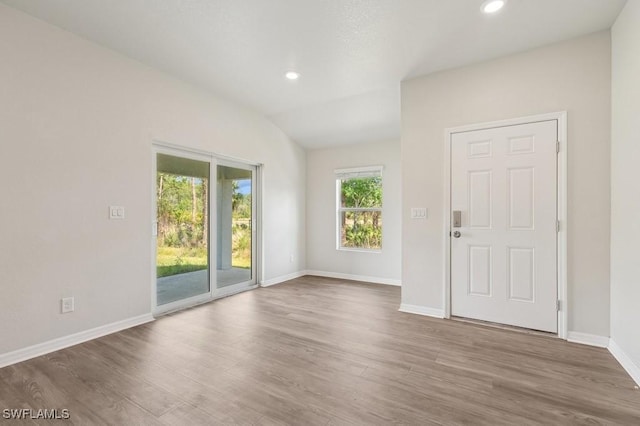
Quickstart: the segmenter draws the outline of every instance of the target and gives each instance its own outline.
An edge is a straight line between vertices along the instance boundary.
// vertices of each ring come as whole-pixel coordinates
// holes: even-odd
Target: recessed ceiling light
[[[299,79],[300,75],[298,72],[292,71],[290,71],[285,74],[285,77],[290,80],[295,80]]]
[[[481,8],[484,13],[489,14],[495,13],[502,9],[506,3],[506,0],[488,0],[483,3]]]

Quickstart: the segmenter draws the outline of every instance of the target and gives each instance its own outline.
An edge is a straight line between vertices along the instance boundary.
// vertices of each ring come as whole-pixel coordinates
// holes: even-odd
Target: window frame
[[[336,221],[335,225],[336,239],[336,250],[343,251],[349,251],[371,253],[381,253],[383,245],[383,225],[380,225],[381,235],[380,248],[350,247],[342,246],[342,235],[341,222],[342,214],[348,212],[380,212],[383,217],[384,199],[384,192],[383,190],[380,205],[379,207],[358,208],[354,207],[342,207],[341,203],[342,183],[343,180],[352,179],[378,177],[381,179],[380,185],[382,191],[384,183],[383,171],[384,167],[380,165],[376,166],[371,166],[351,168],[337,169],[334,172],[336,184],[336,212],[335,217]]]

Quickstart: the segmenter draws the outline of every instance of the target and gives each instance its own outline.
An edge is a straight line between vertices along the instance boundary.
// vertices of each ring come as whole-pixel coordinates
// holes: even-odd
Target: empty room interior
[[[0,0],[0,424],[168,425],[209,424],[275,425],[640,424],[640,0]]]

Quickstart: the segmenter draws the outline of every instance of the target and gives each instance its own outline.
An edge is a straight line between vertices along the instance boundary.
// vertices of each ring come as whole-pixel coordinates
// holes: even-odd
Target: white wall
[[[612,142],[611,165],[612,178],[611,219],[611,338],[626,354],[636,366],[636,380],[640,382],[640,249],[638,243],[640,239],[640,140],[640,1],[628,1],[612,29]]]
[[[256,114],[10,8],[0,4],[0,191],[1,197],[0,222],[0,354],[106,324],[148,313],[151,308],[152,138],[264,163],[264,196],[265,280],[305,269],[305,152],[272,124]],[[107,220],[108,205],[126,206],[126,219],[120,222]],[[60,297],[75,296],[76,312],[60,315]],[[298,254],[291,264],[289,253]]]
[[[402,82],[402,156],[403,218],[407,217],[410,207],[424,206],[429,208],[430,216],[426,222],[403,220],[402,303],[443,310],[443,268],[444,256],[443,233],[443,194],[444,128],[564,110],[568,110],[568,161],[569,221],[568,228],[569,330],[603,336],[609,336],[610,134],[610,33],[607,31],[479,64],[442,72]]]
[[[307,156],[307,268],[311,271],[317,271],[368,277],[384,282],[400,283],[401,245],[400,149],[399,140],[390,142],[361,144],[341,147],[308,151]],[[384,165],[383,176],[383,245],[382,253],[371,253],[336,250],[336,198],[335,169],[374,165]]]

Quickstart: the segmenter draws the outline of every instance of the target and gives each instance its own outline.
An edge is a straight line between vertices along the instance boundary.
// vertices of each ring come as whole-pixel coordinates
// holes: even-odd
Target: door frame
[[[567,111],[560,111],[551,113],[535,115],[455,127],[445,129],[444,140],[445,147],[444,166],[444,213],[443,241],[445,250],[444,265],[443,295],[444,317],[448,319],[451,318],[451,180],[452,165],[451,152],[452,136],[457,133],[481,130],[547,121],[557,121],[559,149],[557,156],[557,218],[559,225],[557,236],[557,264],[558,310],[557,314],[558,328],[558,337],[566,340],[568,332],[568,311],[570,307],[568,302],[567,259],[567,217],[568,183],[567,166],[568,162]]]
[[[257,288],[263,277],[262,260],[262,164],[208,151],[175,144],[152,138],[151,145],[152,166],[151,171],[151,222],[150,226],[151,270],[151,301],[152,313],[155,317],[205,303],[237,293]],[[255,263],[252,273],[253,284],[238,290],[223,292],[217,290],[215,261],[217,257],[217,245],[212,243],[216,241],[217,225],[216,221],[212,219],[212,206],[216,205],[216,186],[210,184],[209,193],[209,219],[209,292],[178,301],[168,303],[164,305],[157,305],[157,271],[156,267],[157,229],[157,190],[156,186],[157,158],[157,153],[160,153],[202,161],[208,161],[210,165],[210,180],[217,175],[217,165],[221,162],[235,163],[245,165],[249,167],[255,167],[252,203],[254,205],[255,225],[252,230],[252,235],[255,240],[252,244],[255,248],[252,252],[252,258]]]

